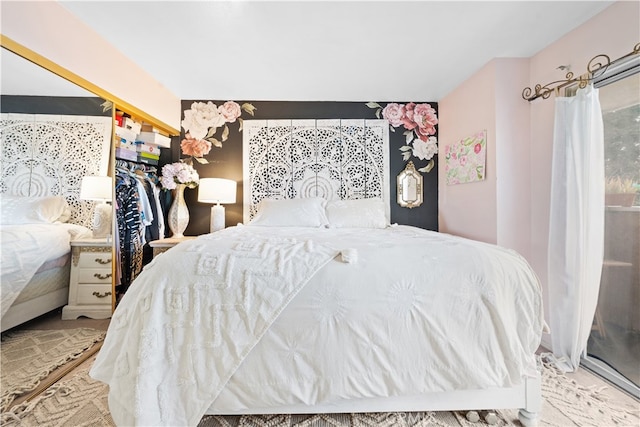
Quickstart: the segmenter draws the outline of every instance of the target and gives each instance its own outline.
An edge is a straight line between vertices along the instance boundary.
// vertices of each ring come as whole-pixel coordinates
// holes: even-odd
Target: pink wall
[[[180,129],[180,100],[91,29],[55,1],[21,2],[2,2],[1,32],[6,36],[109,92],[172,127]]]
[[[497,59],[495,78],[496,139],[497,191],[497,244],[516,250],[526,258],[530,256],[530,235],[529,230],[531,207],[529,190],[531,185],[530,144],[529,136],[530,126],[530,106],[520,95],[522,88],[528,84],[529,70],[529,59]]]
[[[439,196],[440,230],[446,232],[512,248],[527,257],[530,245],[528,225],[530,221],[529,104],[519,96],[522,89],[528,82],[529,59],[494,59],[482,69],[439,103],[440,115],[439,135],[441,153],[448,146],[463,138],[483,129],[487,129],[487,152],[486,177],[484,181],[455,185],[446,185],[446,165],[442,155],[439,168]]]
[[[496,136],[495,85],[495,62],[492,61],[451,93],[439,102],[439,151],[443,154],[445,146],[450,145],[461,139],[484,129],[487,131],[487,147],[486,180],[477,182],[450,186],[446,184],[446,178],[444,156],[440,155],[439,166],[439,227],[440,231],[492,243],[497,243],[496,212],[496,159],[495,140]]]
[[[547,282],[547,266],[551,164],[554,106],[553,98],[528,102],[521,99],[522,89],[564,78],[565,72],[556,69],[560,65],[569,65],[576,75],[583,74],[590,59],[597,54],[606,54],[615,59],[630,52],[640,40],[640,1],[621,1],[613,4],[587,22],[528,59],[514,60],[495,59],[439,102],[441,153],[445,145],[483,128],[488,130],[487,180],[481,183],[446,186],[443,159],[439,166],[439,203],[441,231],[499,244],[516,249],[526,257],[541,280],[546,308]],[[547,335],[542,342],[549,343]]]

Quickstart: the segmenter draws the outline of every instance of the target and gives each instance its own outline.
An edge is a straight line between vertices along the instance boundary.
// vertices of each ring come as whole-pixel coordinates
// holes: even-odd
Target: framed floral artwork
[[[462,139],[451,145],[447,145],[444,152],[446,181],[448,185],[452,185],[479,181],[485,179],[486,165],[486,130],[482,130],[468,137]]]

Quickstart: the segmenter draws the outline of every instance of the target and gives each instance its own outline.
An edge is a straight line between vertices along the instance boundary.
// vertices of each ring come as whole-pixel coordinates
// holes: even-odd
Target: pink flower
[[[383,118],[387,120],[393,127],[398,127],[403,124],[403,120],[405,116],[405,106],[400,104],[394,103],[388,103],[384,108],[382,112]]]
[[[202,157],[210,152],[211,148],[211,143],[205,140],[192,138],[189,132],[187,132],[184,139],[181,142],[181,147],[183,154],[190,156],[197,157]]]
[[[405,129],[410,130],[414,129],[417,125],[417,124],[414,120],[414,108],[416,104],[412,102],[411,102],[405,105],[405,115],[402,119],[402,122],[405,128]]]
[[[435,126],[438,122],[435,109],[434,109],[427,103],[416,105],[413,111],[413,118],[419,128],[415,132],[421,140],[426,141],[430,135],[434,135],[436,133]]]
[[[474,148],[474,152],[477,154],[481,151],[482,147],[480,143],[476,143],[478,144],[475,144]]]
[[[223,116],[226,123],[231,123],[235,122],[237,118],[241,117],[241,108],[239,104],[233,101],[228,101],[218,107],[219,113]]]
[[[459,157],[459,163],[461,166],[465,166],[467,162],[467,156],[465,155]]]

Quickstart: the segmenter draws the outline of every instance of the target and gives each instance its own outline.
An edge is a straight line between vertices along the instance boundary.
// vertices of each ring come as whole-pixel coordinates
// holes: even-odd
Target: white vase
[[[168,213],[168,217],[169,227],[172,232],[172,238],[179,238],[184,237],[183,233],[189,222],[189,213],[188,208],[184,199],[184,191],[187,185],[183,184],[178,184],[174,192],[174,199]]]

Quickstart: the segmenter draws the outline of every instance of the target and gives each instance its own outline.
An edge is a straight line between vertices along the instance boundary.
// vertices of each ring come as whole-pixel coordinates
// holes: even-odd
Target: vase
[[[168,219],[169,227],[172,232],[172,238],[181,238],[185,236],[183,234],[189,222],[189,213],[188,208],[184,199],[184,191],[187,185],[183,184],[178,184],[174,192],[174,199],[168,213]]]

